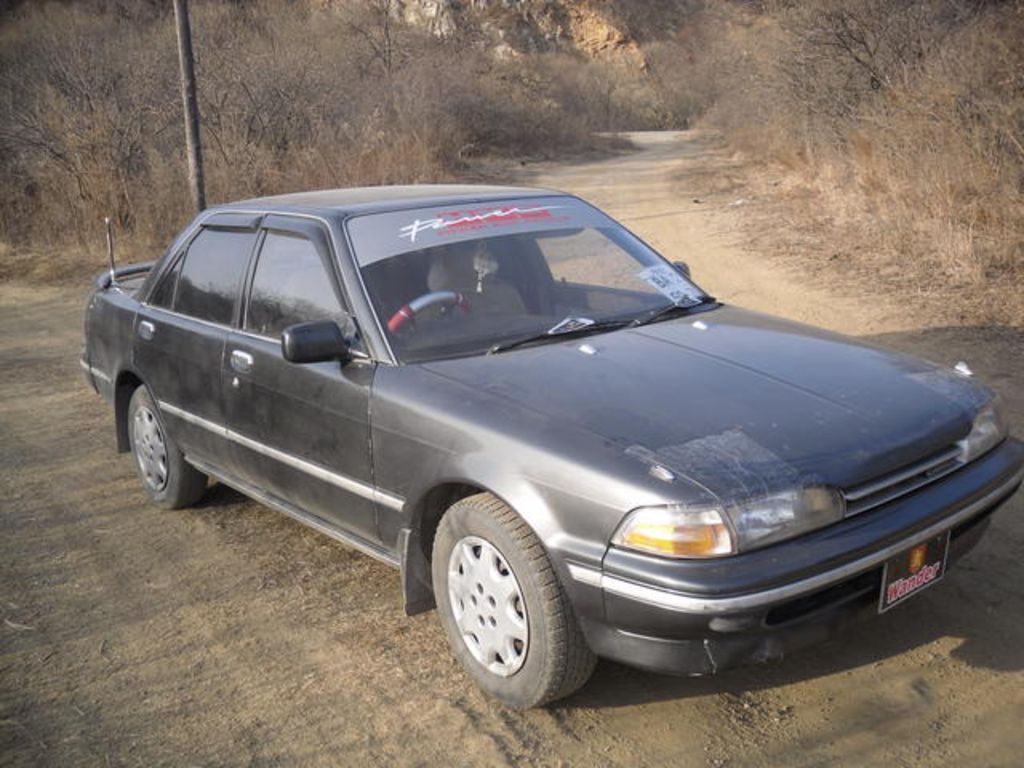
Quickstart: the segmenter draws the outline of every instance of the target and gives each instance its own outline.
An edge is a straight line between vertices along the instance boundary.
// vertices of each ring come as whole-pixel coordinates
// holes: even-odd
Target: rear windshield
[[[495,345],[527,336],[587,325],[611,325],[611,321],[636,318],[673,303],[684,306],[698,304],[706,295],[672,265],[605,214],[573,197],[544,197],[456,208],[430,208],[364,215],[347,222],[357,262],[372,303],[398,358],[410,362],[484,353]]]

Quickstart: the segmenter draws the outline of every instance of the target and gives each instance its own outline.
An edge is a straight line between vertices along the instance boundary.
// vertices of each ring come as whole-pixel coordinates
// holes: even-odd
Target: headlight
[[[753,549],[828,525],[843,518],[845,506],[842,496],[831,488],[811,487],[761,497],[740,503],[717,506],[694,507],[683,505],[638,508],[628,515],[613,536],[612,543],[622,547],[677,558],[701,558],[718,557]]]
[[[968,436],[958,443],[963,461],[968,462],[982,455],[1000,443],[1008,435],[1008,427],[1002,413],[998,399],[994,399],[979,411],[974,420],[971,431]]]
[[[837,491],[823,487],[811,487],[769,495],[726,508],[737,534],[740,551],[752,549],[793,537],[801,533],[820,528],[842,519],[845,514],[845,500]]]

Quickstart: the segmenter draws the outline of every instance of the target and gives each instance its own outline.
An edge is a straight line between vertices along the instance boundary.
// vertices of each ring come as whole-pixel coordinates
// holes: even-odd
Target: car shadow
[[[993,516],[991,526],[978,545],[936,587],[885,615],[854,626],[826,644],[804,649],[771,664],[723,671],[716,676],[681,678],[640,671],[614,662],[601,661],[591,681],[578,693],[551,706],[556,709],[613,708],[667,700],[742,693],[781,687],[877,664],[946,638],[955,638],[960,643],[949,652],[945,643],[935,650],[970,666],[995,671],[1019,671],[1024,669],[1024,622],[1019,617],[1024,615],[1024,563],[1016,548],[1024,537],[1024,492],[1019,492]],[[1012,434],[1024,435],[1024,329],[998,326],[940,327],[862,337],[864,341],[950,366],[965,360],[980,380],[995,389],[1003,399]]]
[[[1018,652],[1020,637],[1015,644],[996,633],[1006,630],[993,628],[992,616],[987,606],[968,601],[947,583],[884,616],[867,621],[820,645],[800,650],[778,661],[763,665],[730,669],[713,676],[680,677],[651,673],[602,659],[588,684],[576,694],[551,706],[556,709],[597,708],[616,708],[668,700],[677,700],[727,694],[733,695],[786,686],[874,665],[947,637],[959,638],[960,644],[950,655],[972,666],[1003,671],[1024,670],[1024,657]],[[952,601],[962,602],[958,611]],[[954,581],[951,573],[947,581]]]
[[[235,505],[252,503],[251,499],[235,489],[216,481],[211,481],[210,485],[199,501],[190,506],[192,510],[201,510],[207,513],[214,512],[219,513],[226,512]]]

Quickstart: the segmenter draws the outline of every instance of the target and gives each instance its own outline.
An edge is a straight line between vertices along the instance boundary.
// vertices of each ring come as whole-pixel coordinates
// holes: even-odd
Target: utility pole
[[[199,115],[190,23],[187,0],[174,0],[180,70],[181,89],[185,121],[189,176],[192,197],[197,213],[205,209],[205,192],[199,126]]]

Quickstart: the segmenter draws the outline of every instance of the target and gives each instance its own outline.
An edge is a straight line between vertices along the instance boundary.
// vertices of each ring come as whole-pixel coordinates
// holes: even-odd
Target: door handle
[[[251,354],[240,350],[233,350],[230,357],[230,364],[232,369],[240,373],[249,373],[252,369],[254,360]]]
[[[137,329],[138,335],[145,340],[151,340],[154,336],[156,328],[154,324],[147,320],[143,320],[138,323]]]

